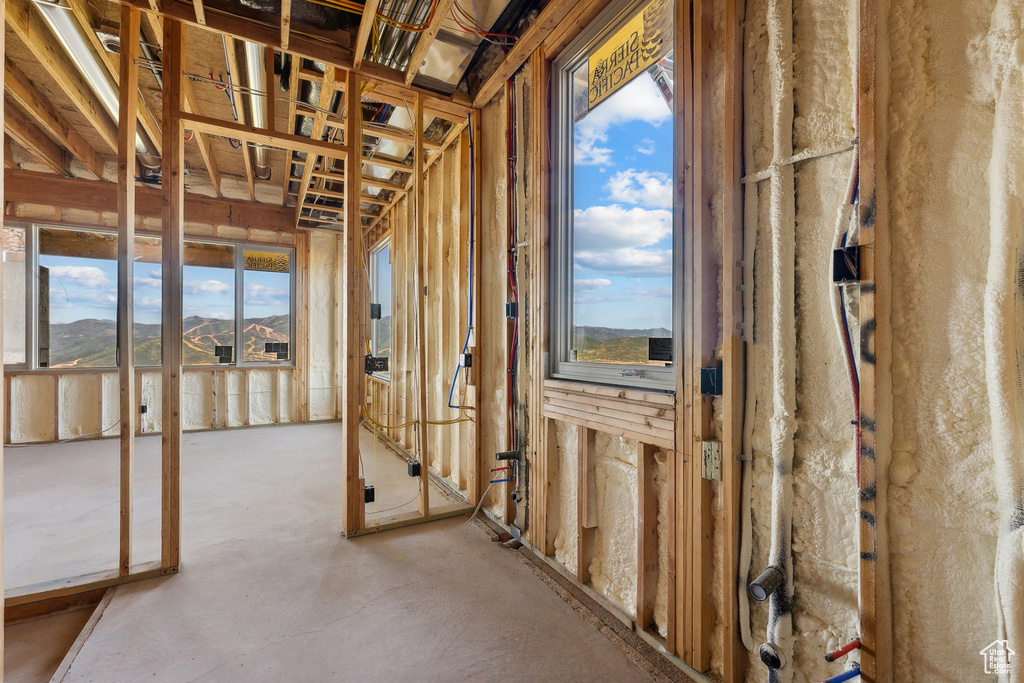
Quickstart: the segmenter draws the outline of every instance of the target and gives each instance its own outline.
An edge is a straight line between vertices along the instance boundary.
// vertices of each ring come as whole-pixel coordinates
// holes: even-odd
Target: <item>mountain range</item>
[[[84,319],[68,323],[50,323],[50,368],[84,367],[107,368],[116,367],[116,322],[111,320]],[[234,346],[234,321],[191,316],[183,319],[183,365],[202,365],[219,364],[219,359],[214,353],[216,346]],[[255,362],[277,360],[277,353],[265,353],[265,343],[288,343],[290,339],[290,315],[245,319],[243,328],[244,360]],[[136,323],[134,327],[135,347],[135,366],[140,367],[158,367],[161,362],[161,326],[157,324]]]

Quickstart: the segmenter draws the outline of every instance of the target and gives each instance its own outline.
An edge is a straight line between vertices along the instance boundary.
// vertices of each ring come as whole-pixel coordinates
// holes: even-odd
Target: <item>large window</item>
[[[392,270],[390,248],[390,243],[386,242],[372,250],[370,257],[370,284],[371,302],[380,306],[379,317],[375,317],[372,321],[371,332],[371,346],[374,357],[391,357],[392,324]],[[388,378],[390,373],[378,373]]]
[[[553,374],[558,377],[664,389],[674,389],[672,347],[676,323],[674,250],[679,232],[674,186],[672,3],[668,0],[615,3],[556,60],[552,112],[556,136],[552,210],[556,228],[553,243]]]
[[[117,236],[114,231],[73,229],[44,226],[3,228],[4,288],[4,361],[8,366],[27,368],[116,368]],[[190,366],[236,364],[290,364],[295,355],[291,347],[294,298],[294,249],[191,240],[184,243],[183,294],[183,365]],[[160,237],[141,235],[136,237],[134,260],[134,350],[136,367],[157,367],[161,364],[162,260]],[[245,340],[241,358],[236,347],[237,338]]]

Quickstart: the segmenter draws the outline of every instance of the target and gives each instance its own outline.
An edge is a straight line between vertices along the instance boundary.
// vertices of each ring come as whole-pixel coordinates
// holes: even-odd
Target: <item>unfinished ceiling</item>
[[[135,176],[140,183],[161,183],[162,21],[167,16],[205,30],[190,30],[183,64],[185,109],[204,118],[247,126],[267,133],[280,132],[342,146],[345,141],[344,95],[349,72],[361,73],[363,190],[359,200],[362,225],[368,230],[410,189],[417,135],[413,112],[417,98],[423,98],[425,115],[421,125],[424,162],[428,167],[466,124],[473,96],[469,82],[479,83],[482,70],[494,71],[498,65],[484,54],[507,54],[538,3],[525,0],[370,0],[364,4],[343,0],[169,0],[144,14],[140,35],[139,118]],[[94,4],[86,0],[13,0],[7,4],[7,116],[5,122],[8,168],[48,172],[74,177],[111,181],[115,178],[121,3]],[[343,222],[343,163],[338,159],[277,145],[242,141],[210,131],[186,129],[185,166],[187,192],[214,197],[279,204],[295,209],[295,222],[276,229],[339,228]],[[124,0],[123,4],[151,10],[142,0]]]

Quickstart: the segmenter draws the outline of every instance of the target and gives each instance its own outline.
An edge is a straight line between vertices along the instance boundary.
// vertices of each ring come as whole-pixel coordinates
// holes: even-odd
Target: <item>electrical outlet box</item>
[[[373,320],[380,320],[382,317],[382,305],[379,303],[370,303],[370,318]]]
[[[140,406],[140,414],[147,414],[148,407],[145,403]]]
[[[518,461],[520,459],[520,455],[519,451],[507,451],[505,452],[498,452],[496,455],[496,460],[501,461],[505,461],[514,460]]]
[[[702,478],[717,481],[721,481],[722,457],[722,444],[718,441],[702,441]]]
[[[701,394],[707,396],[721,396],[724,383],[723,368],[720,362],[717,366],[711,367],[704,367],[700,369]]]
[[[370,355],[366,355],[364,361],[364,368],[365,374],[370,375],[378,373],[388,372],[389,367],[388,362],[388,357],[377,357]]]
[[[459,363],[461,367],[466,368],[472,368],[472,354],[468,353],[461,353],[459,359]]]
[[[413,460],[407,461],[408,476],[412,477],[420,477],[420,462]]]
[[[375,500],[375,490],[373,485],[366,485],[364,488],[364,503],[373,503]]]
[[[513,319],[517,317],[517,307],[516,302],[509,301],[505,303],[506,311],[506,318]]]
[[[834,250],[833,255],[833,282],[838,284],[843,283],[855,282],[859,280],[859,246],[855,245],[851,245],[846,247]]]

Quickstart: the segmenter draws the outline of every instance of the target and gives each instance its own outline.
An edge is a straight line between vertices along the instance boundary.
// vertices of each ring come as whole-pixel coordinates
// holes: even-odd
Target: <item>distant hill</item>
[[[582,326],[576,326],[573,347],[577,352],[577,361],[602,362],[632,364],[649,363],[649,337],[672,337],[671,331],[665,328],[632,329]],[[659,365],[665,365],[661,362],[655,362]]]
[[[115,368],[116,324],[110,320],[84,319],[68,323],[52,323],[50,330],[50,367],[57,368],[79,367]],[[232,321],[192,316],[183,319],[184,342],[183,347],[183,365],[219,364],[219,360],[214,354],[214,346],[234,346],[234,326]],[[244,360],[251,361],[276,360],[278,355],[265,353],[265,343],[270,342],[290,342],[290,317],[285,315],[246,319],[243,328],[244,349],[248,350]],[[161,362],[161,325],[136,323],[134,327],[135,345],[135,365],[139,367],[159,366]]]

